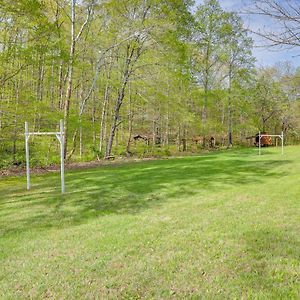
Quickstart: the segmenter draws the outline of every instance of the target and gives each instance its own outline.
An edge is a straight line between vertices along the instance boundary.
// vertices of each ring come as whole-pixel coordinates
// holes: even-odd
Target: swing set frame
[[[259,151],[259,155],[261,155],[261,139],[264,137],[276,137],[281,139],[281,153],[283,156],[284,152],[284,137],[283,130],[281,134],[282,135],[277,135],[261,134],[260,130],[259,132],[259,148],[258,146]]]
[[[31,186],[30,177],[30,161],[29,142],[30,136],[42,136],[55,135],[58,140],[60,144],[60,165],[61,181],[61,194],[65,193],[65,185],[64,164],[64,135],[65,137],[64,125],[63,120],[60,120],[60,131],[56,132],[29,132],[29,129],[28,122],[25,122],[25,140],[26,162],[26,166],[27,186],[27,190],[30,190]]]

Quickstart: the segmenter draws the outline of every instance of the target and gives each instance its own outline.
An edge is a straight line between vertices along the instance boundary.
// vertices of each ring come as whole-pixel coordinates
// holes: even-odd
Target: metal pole
[[[29,142],[28,144],[29,137],[28,122],[25,122],[25,142],[26,160],[26,167],[27,185],[27,190],[31,189],[30,188],[30,172],[29,155]]]
[[[283,130],[282,132],[281,138],[282,144],[282,152],[281,150],[283,156],[284,153],[283,147],[284,145],[284,139]]]
[[[63,120],[60,120],[60,137],[61,155],[61,189],[62,195],[65,191],[65,187],[64,172],[64,125]]]
[[[261,155],[261,133],[259,130],[259,155]]]

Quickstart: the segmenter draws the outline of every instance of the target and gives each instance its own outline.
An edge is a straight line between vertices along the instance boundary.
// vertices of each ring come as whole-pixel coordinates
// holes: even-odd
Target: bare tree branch
[[[276,21],[276,26],[274,26],[279,28],[276,30],[270,28],[266,29],[267,28],[256,30],[248,30],[252,33],[264,39],[269,42],[268,46],[273,47],[285,47],[292,48],[300,46],[300,2],[289,0],[280,0],[282,1],[274,0],[253,0],[254,5],[255,9],[253,10],[247,11],[247,14],[254,15],[263,16]]]

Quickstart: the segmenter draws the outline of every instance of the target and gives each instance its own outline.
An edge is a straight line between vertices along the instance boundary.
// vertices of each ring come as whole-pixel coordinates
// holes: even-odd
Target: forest
[[[186,152],[199,152],[205,149],[218,149],[254,145],[247,137],[255,135],[259,131],[275,134],[284,132],[286,144],[299,143],[299,103],[300,69],[295,67],[289,62],[280,62],[270,67],[258,67],[252,52],[254,45],[253,37],[238,13],[225,11],[217,0],[207,0],[198,5],[189,0],[108,0],[104,1],[88,0],[79,1],[55,0],[0,0],[0,168],[24,164],[24,122],[28,121],[30,131],[58,131],[59,120],[64,119],[65,135],[65,159],[70,162],[119,157],[160,157]],[[35,137],[31,139],[31,163],[35,165],[49,165],[59,163],[58,144],[54,137]]]
[[[300,2],[295,0],[0,0],[0,299],[289,299],[300,299],[300,150]]]

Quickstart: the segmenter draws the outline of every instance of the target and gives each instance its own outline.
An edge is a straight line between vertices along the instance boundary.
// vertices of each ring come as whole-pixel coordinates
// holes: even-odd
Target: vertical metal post
[[[27,185],[27,190],[31,189],[30,188],[30,171],[29,154],[29,142],[28,144],[29,137],[28,122],[25,122],[25,142],[26,160],[26,167]]]
[[[281,145],[282,146],[281,149],[282,147],[281,151],[282,149],[281,153],[283,156],[284,152],[283,148],[284,144],[284,137],[283,132],[282,130],[281,139],[281,143],[282,141]]]
[[[261,155],[261,133],[259,130],[259,155]]]
[[[65,191],[64,168],[64,124],[63,120],[60,120],[60,137],[61,155],[61,189],[62,195]]]

